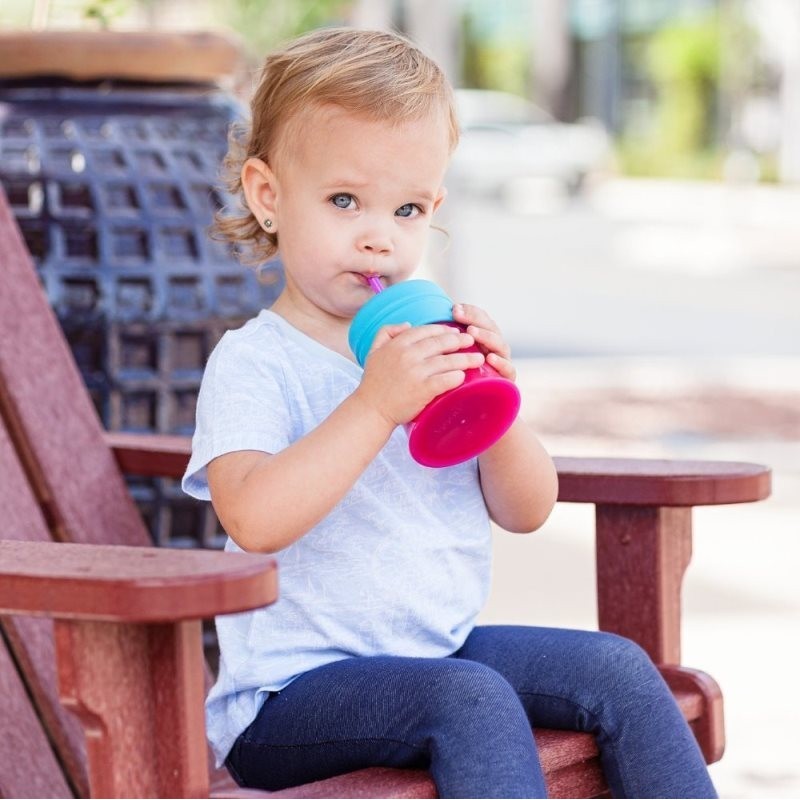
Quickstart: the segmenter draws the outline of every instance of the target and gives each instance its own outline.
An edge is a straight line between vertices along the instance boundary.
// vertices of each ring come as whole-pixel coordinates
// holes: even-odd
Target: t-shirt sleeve
[[[183,490],[196,499],[210,500],[206,471],[207,464],[219,455],[242,450],[255,450],[274,454],[288,446],[292,438],[292,424],[282,365],[279,357],[271,358],[244,341],[226,335],[214,350],[207,364],[197,401],[196,424],[190,461],[182,481]]]

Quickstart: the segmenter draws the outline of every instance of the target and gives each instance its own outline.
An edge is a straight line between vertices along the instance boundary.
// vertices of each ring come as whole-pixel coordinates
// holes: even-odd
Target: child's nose
[[[362,252],[369,253],[373,255],[381,255],[391,253],[393,248],[392,242],[390,237],[382,233],[375,232],[362,235],[358,242],[358,247]]]

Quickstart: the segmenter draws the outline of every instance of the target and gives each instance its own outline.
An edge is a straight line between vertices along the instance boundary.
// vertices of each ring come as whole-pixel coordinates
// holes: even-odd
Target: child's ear
[[[433,205],[433,209],[432,213],[435,213],[436,211],[446,198],[447,194],[447,190],[445,187],[441,187],[438,195],[434,201]]]
[[[241,173],[241,181],[247,204],[259,223],[263,227],[266,219],[270,220],[269,232],[273,233],[277,231],[276,206],[277,182],[274,174],[267,164],[261,159],[253,157],[247,159],[243,165]]]

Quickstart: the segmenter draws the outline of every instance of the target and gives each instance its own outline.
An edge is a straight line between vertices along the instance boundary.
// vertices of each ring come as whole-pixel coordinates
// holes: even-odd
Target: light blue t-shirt
[[[281,690],[299,675],[330,662],[354,656],[394,655],[420,657],[445,657],[461,647],[486,599],[489,586],[491,551],[489,518],[480,487],[476,460],[442,470],[420,466],[409,456],[406,432],[400,427],[343,499],[314,529],[277,554],[280,598],[273,605],[251,612],[218,617],[216,622],[221,654],[219,676],[206,702],[207,733],[220,765],[238,736],[253,720],[269,692]],[[359,384],[363,371],[358,365],[311,339],[271,311],[265,310],[241,328],[225,333],[209,359],[198,398],[197,425],[182,489],[195,498],[210,500],[205,467],[215,457],[237,450],[281,451],[319,425]],[[270,497],[264,496],[264,516],[269,519]],[[229,539],[225,550],[238,551],[237,545]]]

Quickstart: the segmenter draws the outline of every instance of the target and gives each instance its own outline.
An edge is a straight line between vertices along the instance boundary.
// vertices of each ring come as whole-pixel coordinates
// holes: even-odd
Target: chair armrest
[[[770,493],[771,472],[768,467],[756,464],[718,461],[689,461],[641,459],[588,458],[558,457],[554,458],[559,478],[559,500],[566,502],[626,504],[657,506],[688,506],[748,502],[766,498]],[[103,434],[122,472],[128,474],[177,478],[182,477],[191,453],[191,441],[189,437],[109,432]]]
[[[201,619],[261,607],[277,598],[276,564],[270,556],[209,551],[44,542],[0,541],[0,614],[29,614],[54,617],[59,696],[63,705],[75,714],[85,732],[90,792],[93,797],[208,797],[209,779],[203,716],[204,684]]]
[[[275,560],[265,555],[213,551],[40,542],[0,541],[0,613],[44,615],[63,619],[147,623],[200,619],[262,607],[277,599],[277,572]]]
[[[596,508],[596,556],[598,619],[600,629],[626,636],[642,646],[658,666],[676,696],[697,706],[686,713],[708,764],[720,759],[725,745],[721,692],[709,675],[681,666],[681,592],[683,576],[692,556],[692,506],[750,502],[767,498],[771,490],[771,471],[763,465],[715,461],[682,461],[639,459],[603,459],[555,458],[559,477],[559,501],[595,503]]]
[[[641,459],[554,457],[559,479],[559,501],[596,504],[598,614],[600,629],[627,636],[642,645],[657,664],[680,664],[680,598],[682,578],[691,556],[691,510],[693,506],[752,502],[767,498],[771,490],[771,470],[760,464],[719,461],[692,461]],[[191,451],[189,438],[184,437],[107,433],[106,438],[123,472],[144,475],[159,475],[178,478],[183,474]]]
[[[639,643],[657,664],[680,664],[681,587],[684,573],[692,557],[692,506],[750,502],[768,498],[771,488],[771,470],[758,464],[715,461],[681,461],[638,459],[595,459],[556,458],[559,477],[559,501],[590,502],[596,505],[596,553],[598,620],[600,629],[625,636]]]
[[[116,432],[104,432],[104,440],[112,452],[122,473],[134,475],[181,479],[191,456],[191,437],[154,434],[136,434]]]
[[[768,497],[771,489],[771,470],[760,464],[720,461],[690,461],[643,459],[554,457],[559,479],[559,501],[604,504],[620,504],[640,506],[689,506],[752,502]]]

